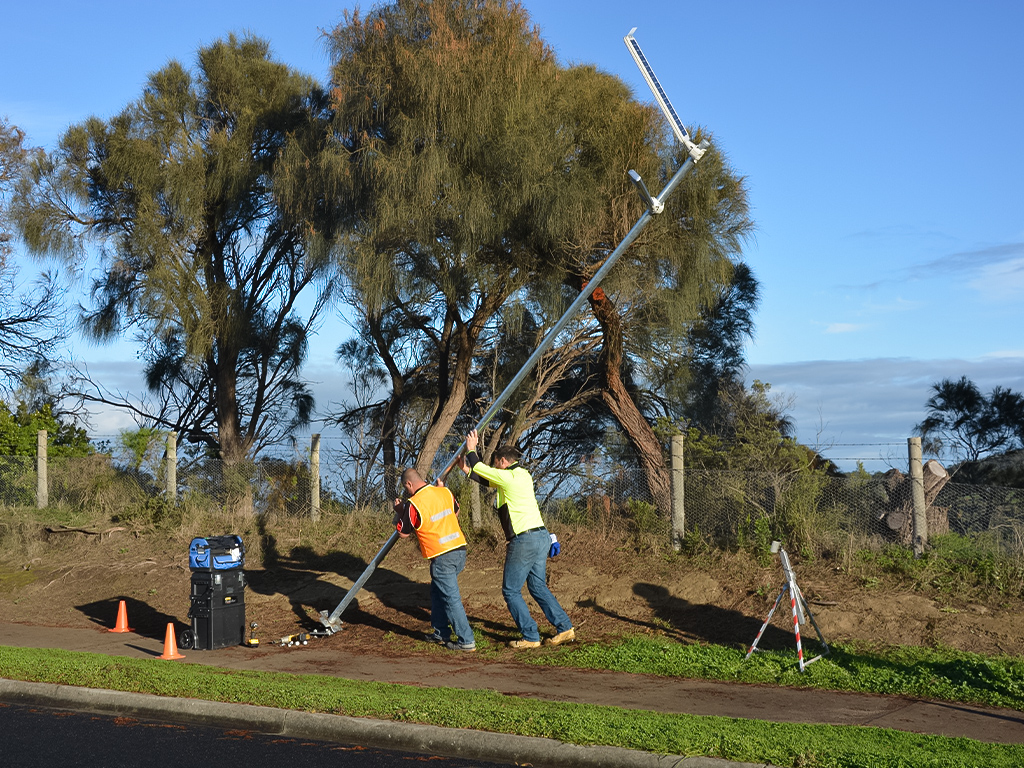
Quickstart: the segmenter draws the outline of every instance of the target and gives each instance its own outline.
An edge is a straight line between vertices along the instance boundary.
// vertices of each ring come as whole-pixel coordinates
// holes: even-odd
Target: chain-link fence
[[[169,493],[166,467],[144,468],[118,464],[105,454],[79,458],[49,458],[46,464],[47,490],[44,506],[71,509],[88,508],[122,518],[172,503],[186,503],[196,506],[242,513],[263,514],[274,512],[297,516],[310,515],[312,498],[309,465],[275,460],[227,465],[222,462],[209,460],[175,467],[174,493]],[[24,457],[0,457],[0,506],[35,506],[39,504],[36,459]]]
[[[36,504],[37,479],[35,459],[29,457],[18,456],[14,457],[0,457],[0,504],[7,506],[21,506],[32,505]]]
[[[807,540],[842,544],[852,538],[858,546],[883,545],[891,542],[911,546],[913,534],[912,503],[907,483],[893,484],[891,476],[857,477],[802,476],[784,479],[772,474],[689,471],[686,477],[685,530],[718,543],[733,542],[755,534],[759,519],[778,526],[804,526],[801,536]],[[952,532],[991,544],[995,549],[1011,555],[1024,555],[1024,489],[978,486],[947,482],[925,510],[928,538]]]
[[[853,474],[840,478],[817,472],[759,473],[713,471],[691,468],[684,473],[673,516],[683,527],[675,533],[716,546],[730,546],[758,536],[791,536],[822,548],[910,545],[914,531],[910,479],[893,470],[883,475]],[[166,466],[147,469],[119,465],[103,454],[84,458],[48,460],[46,506],[89,509],[118,517],[150,511],[174,502],[253,514],[310,515],[315,506],[309,461],[270,460],[230,466],[210,460],[175,467],[173,493],[169,492]],[[634,465],[608,458],[589,457],[570,466],[546,468],[539,461],[534,471],[539,502],[550,521],[583,525],[614,517],[654,533],[667,532],[668,511],[657,509],[645,475]],[[1009,555],[1024,555],[1024,489],[945,482],[926,502],[928,537],[954,532]],[[385,477],[383,466],[363,466],[356,477],[329,471],[320,480],[320,509],[325,513],[343,513],[358,507],[387,508],[396,491]],[[0,457],[0,505],[35,506],[38,500],[36,459],[23,457]],[[454,471],[448,483],[458,495],[470,487],[460,471]]]

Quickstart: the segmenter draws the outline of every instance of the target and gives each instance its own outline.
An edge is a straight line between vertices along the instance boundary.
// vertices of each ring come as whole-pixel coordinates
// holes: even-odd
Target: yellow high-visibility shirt
[[[472,472],[487,480],[489,486],[498,489],[494,507],[500,508],[506,506],[513,534],[518,534],[530,529],[545,526],[536,498],[532,476],[527,470],[517,464],[505,469],[499,469],[488,466],[481,461],[473,465]]]

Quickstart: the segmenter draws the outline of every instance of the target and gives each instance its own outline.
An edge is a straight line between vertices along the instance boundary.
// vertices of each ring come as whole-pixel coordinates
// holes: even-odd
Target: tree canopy
[[[557,71],[551,52],[527,26],[524,11],[515,5],[494,3],[421,3],[404,1],[375,8],[366,18],[351,12],[331,34],[336,130],[350,153],[352,178],[362,209],[345,261],[352,301],[363,321],[362,336],[389,374],[392,393],[383,418],[385,452],[394,455],[397,410],[419,398],[429,403],[429,414],[420,452],[420,471],[425,470],[465,404],[474,352],[497,311],[542,262],[538,212],[547,212],[553,203],[555,171],[564,160],[563,143],[550,144],[551,90]]]
[[[972,462],[988,455],[1024,448],[1024,395],[999,386],[993,388],[989,395],[984,395],[974,382],[964,376],[958,380],[944,379],[932,385],[933,394],[925,404],[927,416],[915,428],[922,436],[924,450],[939,455],[949,450],[957,459]]]
[[[8,210],[8,201],[27,163],[30,151],[25,145],[25,133],[5,119],[0,119],[0,378],[15,382],[27,367],[41,364],[51,357],[63,334],[63,300],[65,294],[54,274],[44,272],[33,284],[19,283],[19,270],[12,259],[14,234]]]
[[[11,187],[20,174],[27,154],[24,144],[24,132],[4,118],[0,122],[0,272],[4,271],[7,265],[7,259],[11,252],[13,234],[10,230],[6,210],[6,200]]]
[[[623,81],[589,66],[560,66],[520,5],[506,2],[419,2],[398,0],[363,15],[351,12],[331,34],[336,130],[351,155],[350,171],[361,212],[346,253],[346,270],[353,290],[349,298],[363,320],[360,337],[389,374],[391,389],[382,420],[385,442],[395,431],[387,416],[417,396],[429,400],[431,414],[418,464],[424,471],[471,395],[492,399],[515,370],[486,374],[485,360],[499,360],[522,328],[502,309],[510,303],[529,306],[538,329],[584,287],[640,216],[644,206],[625,174],[636,169],[656,192],[683,159],[670,143],[659,110],[634,98]],[[623,376],[623,369],[646,357],[659,334],[678,333],[729,285],[741,242],[750,229],[744,185],[713,149],[624,258],[592,302],[591,327],[602,335],[601,352],[596,361],[592,334],[576,334],[596,371],[588,397],[598,399],[646,450],[651,478],[664,466],[658,443]],[[559,369],[564,382],[579,376],[583,369],[571,364]],[[509,411],[497,425],[515,438]]]
[[[94,451],[85,430],[66,418],[55,414],[52,405],[46,404],[34,410],[24,402],[16,403],[13,408],[5,402],[0,401],[0,456],[35,457],[37,452],[37,435],[40,430],[47,430],[47,453],[49,457],[81,457],[91,455]]]
[[[141,97],[108,121],[94,117],[67,130],[55,151],[32,162],[32,177],[15,200],[14,210],[21,233],[35,254],[57,253],[81,265],[95,247],[98,261],[90,305],[83,311],[82,325],[95,339],[111,341],[133,330],[141,350],[147,384],[156,402],[131,403],[96,386],[80,388],[83,397],[134,409],[142,422],[176,431],[234,463],[283,436],[292,426],[308,421],[314,401],[300,374],[309,335],[329,305],[334,285],[330,247],[345,213],[337,209],[335,153],[329,149],[329,103],[325,92],[310,78],[272,60],[265,40],[231,36],[199,50],[194,72],[174,60],[150,76]]]

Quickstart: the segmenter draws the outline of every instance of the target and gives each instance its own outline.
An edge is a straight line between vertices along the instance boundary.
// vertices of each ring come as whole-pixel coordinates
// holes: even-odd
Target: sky
[[[797,437],[849,470],[860,460],[870,472],[906,464],[906,441],[923,417],[933,383],[966,375],[986,393],[997,385],[1024,392],[1024,148],[1023,49],[1024,5],[1016,0],[983,0],[969,5],[938,0],[842,3],[721,0],[705,4],[595,0],[526,0],[525,8],[563,64],[592,64],[624,79],[644,101],[653,98],[621,39],[631,28],[684,123],[704,126],[747,184],[756,229],[743,254],[762,286],[755,337],[747,347],[748,380],[768,381],[796,424]],[[38,0],[4,9],[6,32],[0,51],[0,113],[27,132],[30,144],[52,149],[63,129],[92,115],[108,119],[140,95],[148,75],[174,58],[191,67],[197,48],[234,32],[250,31],[268,40],[274,57],[327,83],[329,62],[322,38],[354,4],[222,0],[165,4],[96,0],[87,4]],[[307,373],[322,406],[344,399],[344,381],[332,354],[342,330],[332,323],[314,343]],[[74,353],[97,375],[119,380],[123,390],[142,391],[132,352],[78,341]],[[97,414],[93,432],[134,426],[109,414]]]

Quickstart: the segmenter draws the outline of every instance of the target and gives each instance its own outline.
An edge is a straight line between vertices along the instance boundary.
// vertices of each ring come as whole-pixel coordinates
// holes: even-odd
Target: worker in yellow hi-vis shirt
[[[471,478],[483,485],[497,489],[495,507],[505,533],[506,547],[502,592],[508,608],[523,639],[510,642],[511,647],[519,649],[535,648],[542,645],[538,626],[532,617],[522,594],[523,583],[550,623],[555,627],[556,634],[544,643],[554,645],[575,640],[575,633],[570,619],[548,587],[546,581],[546,560],[552,550],[552,541],[542,519],[535,495],[533,479],[529,472],[519,464],[519,451],[511,446],[501,446],[493,454],[494,467],[484,464],[476,453],[479,437],[474,429],[466,437],[466,455],[459,460],[459,466]]]

